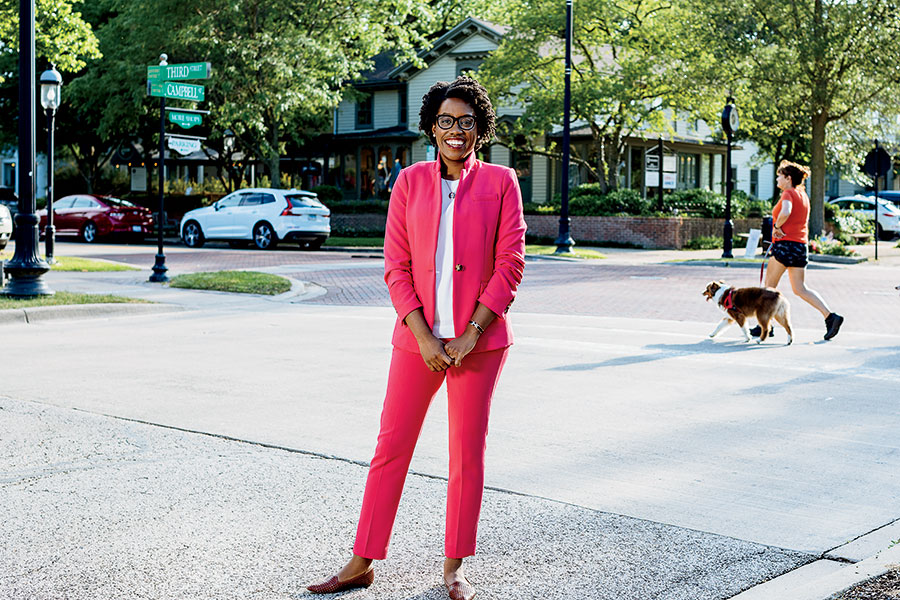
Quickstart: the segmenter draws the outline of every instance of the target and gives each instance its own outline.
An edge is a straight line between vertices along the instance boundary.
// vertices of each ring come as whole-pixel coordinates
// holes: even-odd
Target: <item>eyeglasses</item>
[[[473,129],[476,124],[476,118],[470,115],[464,115],[460,117],[454,117],[450,115],[442,114],[437,116],[437,123],[438,127],[444,130],[448,130],[453,127],[454,123],[458,123],[460,129],[467,131]]]

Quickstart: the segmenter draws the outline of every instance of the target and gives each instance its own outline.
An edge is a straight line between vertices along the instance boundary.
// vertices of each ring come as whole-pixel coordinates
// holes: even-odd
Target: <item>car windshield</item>
[[[111,207],[133,207],[137,206],[128,201],[112,197],[103,197],[102,199],[104,203],[105,203]]]
[[[324,208],[324,205],[315,197],[296,194],[285,195],[287,200],[291,203],[292,207],[300,208],[301,207],[307,207]]]

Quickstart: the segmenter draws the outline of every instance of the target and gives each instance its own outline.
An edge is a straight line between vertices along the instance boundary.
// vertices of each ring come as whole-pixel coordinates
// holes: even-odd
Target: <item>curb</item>
[[[843,264],[857,264],[868,261],[868,257],[837,256],[831,255],[809,254],[809,260],[815,262]]]
[[[900,522],[896,521],[848,543],[827,552],[819,559],[748,589],[733,597],[732,600],[832,600],[859,585],[885,574],[900,563],[900,545],[889,541],[900,532]],[[870,552],[876,548],[881,548],[867,558],[853,560],[863,548]]]
[[[104,304],[89,304],[50,306],[8,309],[0,310],[0,325],[11,324],[28,324],[67,319],[83,319],[168,313],[183,311],[182,307],[170,304],[141,304],[119,303],[108,303]]]
[[[752,262],[737,261],[733,262],[717,260],[699,260],[687,261],[671,260],[658,264],[685,266],[714,266],[732,268],[752,268],[759,269],[762,264],[762,260],[756,260]],[[835,269],[841,267],[826,265],[818,265],[809,264],[806,268],[817,269]]]

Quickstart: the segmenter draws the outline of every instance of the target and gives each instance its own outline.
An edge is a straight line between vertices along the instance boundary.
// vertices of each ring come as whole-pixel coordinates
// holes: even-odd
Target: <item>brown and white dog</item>
[[[786,297],[776,290],[770,288],[756,287],[734,288],[726,285],[724,281],[709,282],[703,294],[707,301],[713,300],[726,315],[709,337],[713,338],[720,334],[723,329],[735,321],[741,329],[747,342],[752,340],[746,324],[747,319],[755,316],[761,328],[760,337],[756,340],[759,344],[768,337],[770,322],[773,319],[783,327],[787,334],[787,345],[792,344],[792,330],[790,320],[790,307]]]

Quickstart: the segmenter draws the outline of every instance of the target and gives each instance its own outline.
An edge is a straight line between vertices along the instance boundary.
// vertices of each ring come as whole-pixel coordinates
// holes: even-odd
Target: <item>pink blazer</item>
[[[477,300],[498,316],[480,337],[472,352],[494,350],[512,345],[513,335],[506,314],[514,298],[524,270],[525,229],[521,194],[514,169],[478,161],[472,152],[464,165],[454,204],[453,235],[453,289],[454,321],[456,336],[462,334],[473,314]],[[395,347],[413,352],[420,351],[415,337],[403,321],[414,309],[422,308],[428,327],[433,326],[435,306],[435,257],[440,219],[441,193],[440,164],[439,159],[433,162],[420,162],[402,170],[392,190],[385,234],[385,278],[393,305],[398,315],[392,338]]]

